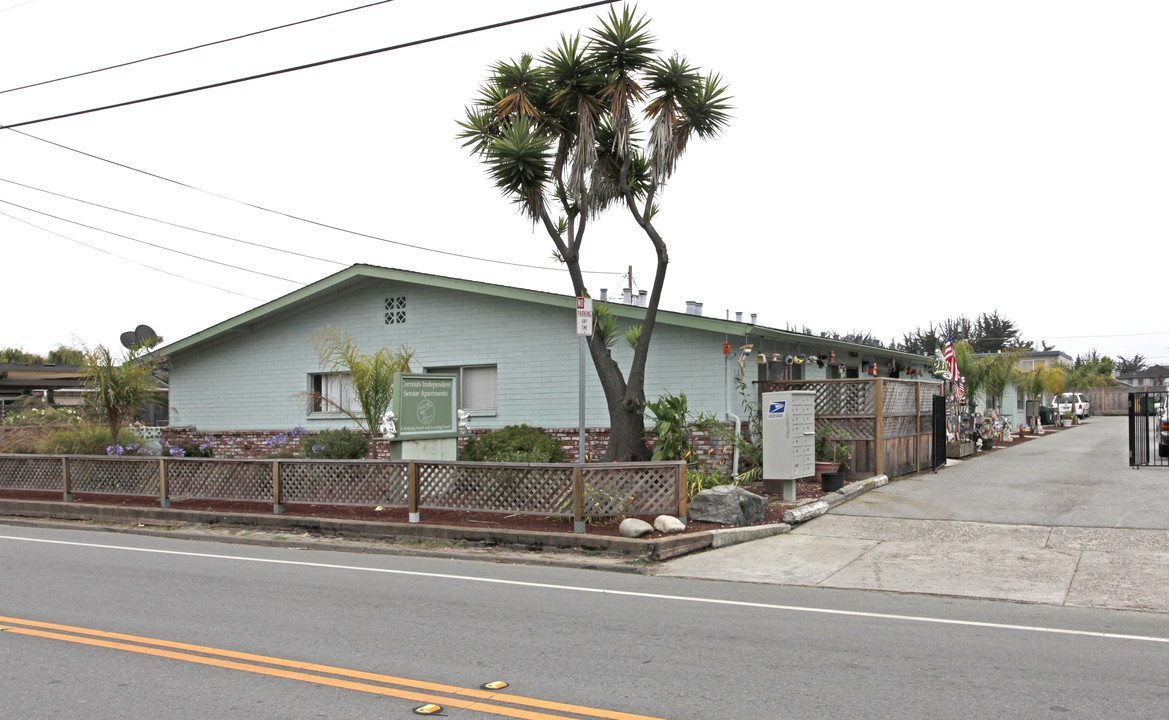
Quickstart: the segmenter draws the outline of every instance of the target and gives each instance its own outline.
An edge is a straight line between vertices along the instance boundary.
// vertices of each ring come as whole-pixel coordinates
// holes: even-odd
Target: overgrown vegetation
[[[495,430],[489,430],[468,439],[460,455],[462,460],[486,462],[562,463],[566,461],[567,457],[559,441],[553,436],[542,429],[525,424],[508,426]]]

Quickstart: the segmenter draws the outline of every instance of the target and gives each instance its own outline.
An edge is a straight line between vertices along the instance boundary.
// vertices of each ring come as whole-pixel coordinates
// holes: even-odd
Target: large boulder
[[[692,521],[708,522],[726,525],[747,525],[759,522],[764,518],[767,507],[767,500],[738,486],[723,485],[699,492],[690,505],[687,517]]]

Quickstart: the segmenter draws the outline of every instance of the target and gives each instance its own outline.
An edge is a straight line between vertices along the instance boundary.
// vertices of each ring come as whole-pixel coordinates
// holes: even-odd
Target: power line
[[[65,218],[5,200],[0,199],[0,203],[15,207],[47,217],[101,232],[151,247],[210,263],[302,286],[306,283],[251,269],[177,250],[112,231],[103,229],[95,226]]]
[[[9,129],[98,112],[202,91],[313,68],[438,41],[567,13],[602,5],[610,4],[617,0],[597,0],[586,4],[468,29],[339,57],[211,84],[113,104],[0,126],[0,129]]]
[[[262,298],[255,297],[200,281],[140,262],[75,239],[48,229],[36,224],[0,210],[0,214],[29,226],[63,239],[111,256],[164,274],[235,295],[257,301],[262,302]]]
[[[32,139],[131,171],[248,207],[297,221],[356,236],[398,246],[457,258],[521,268],[562,272],[567,271],[562,267],[549,267],[481,257],[393,240],[374,235],[329,224],[251,203],[197,187],[192,185],[106,158],[19,130],[11,131]],[[585,274],[608,275],[624,275],[620,272],[581,270]]]
[[[16,87],[0,90],[0,94],[36,87],[75,78],[99,73],[144,62],[187,52],[250,37],[315,21],[387,3],[394,0],[380,0],[368,4],[315,17],[219,40],[117,64],[47,80],[40,81]]]
[[[148,216],[90,201],[11,180],[4,178],[0,178],[0,182],[4,182],[69,200],[143,219],[181,229],[227,240],[238,243],[292,255],[312,260],[340,266],[346,266],[350,264],[342,262],[315,256],[295,251],[245,240]]]

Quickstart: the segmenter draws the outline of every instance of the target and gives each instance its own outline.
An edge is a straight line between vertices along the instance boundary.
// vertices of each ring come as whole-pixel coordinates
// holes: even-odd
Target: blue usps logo
[[[769,402],[767,417],[771,419],[783,418],[784,414],[786,401],[776,401],[774,402]]]

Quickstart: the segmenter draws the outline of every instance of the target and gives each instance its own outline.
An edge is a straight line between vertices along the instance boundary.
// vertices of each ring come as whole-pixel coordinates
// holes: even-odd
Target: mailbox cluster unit
[[[784,500],[795,501],[795,480],[813,476],[815,472],[815,393],[811,391],[783,391],[762,394],[763,472],[764,487],[770,491],[779,491],[781,484]]]

